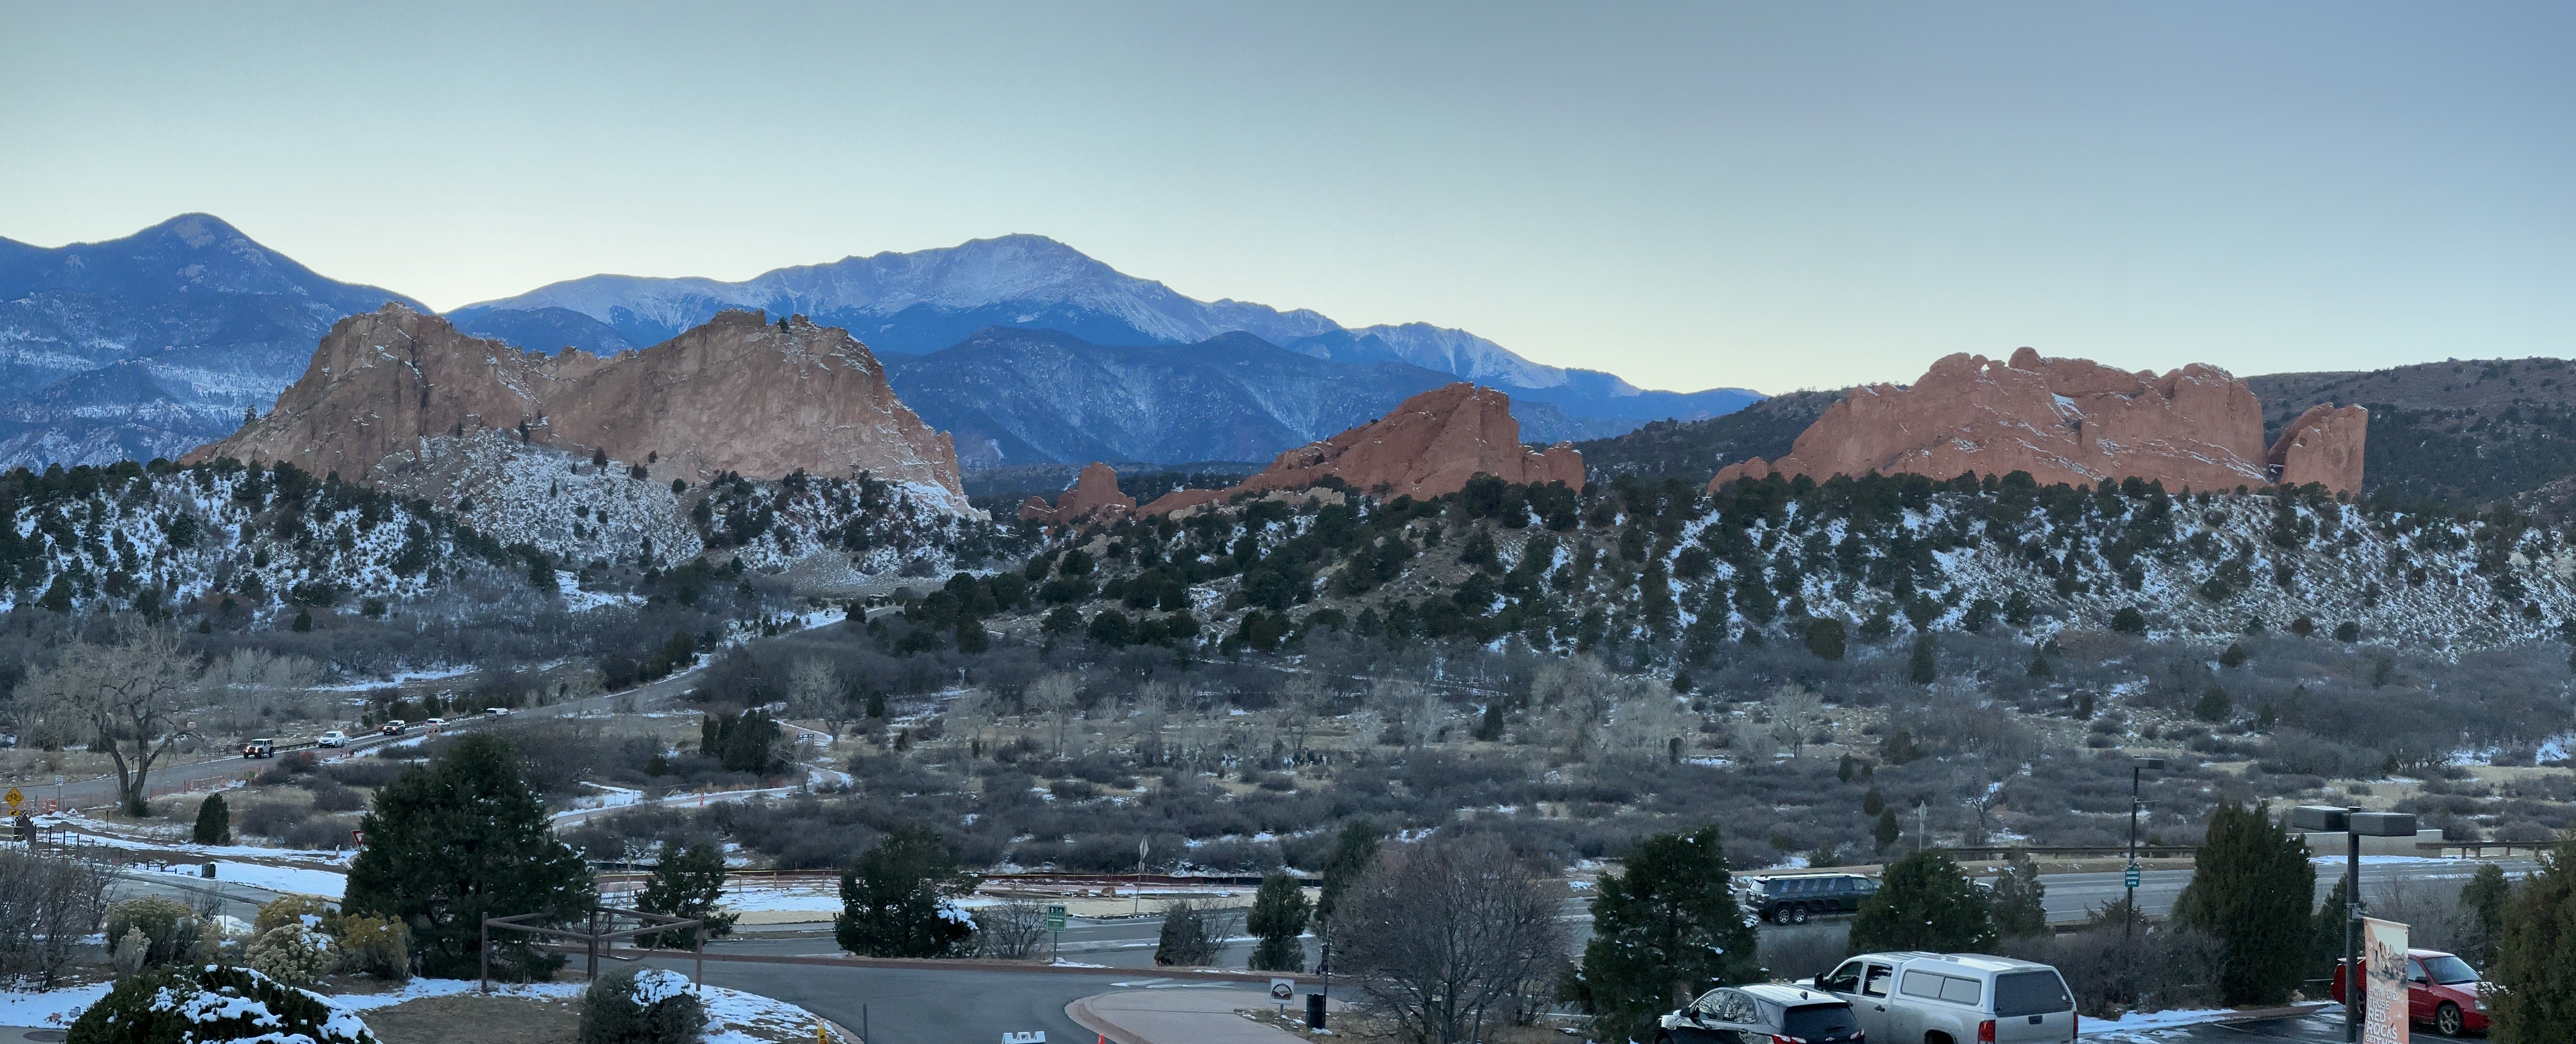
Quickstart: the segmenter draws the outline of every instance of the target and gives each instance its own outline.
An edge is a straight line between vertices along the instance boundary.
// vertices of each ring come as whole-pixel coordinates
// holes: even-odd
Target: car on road
[[[389,719],[380,726],[379,731],[385,735],[400,735],[408,729],[408,723],[401,719]]]
[[[444,718],[433,717],[423,721],[423,726],[430,732],[435,733],[440,732],[447,723]]]
[[[1739,908],[1773,923],[1784,925],[1803,923],[1812,917],[1856,912],[1861,901],[1877,893],[1878,881],[1859,874],[1772,874],[1737,877],[1733,885]]]
[[[345,748],[349,742],[349,738],[344,732],[337,730],[323,732],[316,740],[316,746],[326,748]]]
[[[2489,1020],[2482,1004],[2486,987],[2479,972],[2455,955],[2436,950],[2408,949],[2406,957],[2405,977],[2407,985],[2409,1019],[2412,1024],[2430,1025],[2445,1036],[2485,1032]],[[2343,1002],[2345,985],[2344,969],[2339,961],[2331,984],[2331,995],[2337,1003]],[[2365,980],[2368,974],[2366,961],[2361,963]]]
[[[1850,1003],[1860,1027],[1872,1040],[1905,1044],[2035,1044],[2042,1041],[2070,1044],[2077,1038],[2078,1018],[2071,994],[2058,970],[2048,965],[2002,957],[1910,951],[1859,955],[1813,980],[1814,989]]]
[[[275,740],[267,738],[258,738],[245,741],[241,747],[242,757],[251,759],[273,758],[275,754]]]
[[[483,712],[485,715],[495,717],[505,716],[510,713],[507,708],[499,707],[488,707]]]
[[[1714,989],[1659,1020],[1654,1044],[1773,1044],[1778,1041],[1801,1041],[1807,1044],[1857,1044],[1865,1039],[1850,1003],[1821,992],[1792,985],[1763,984]]]

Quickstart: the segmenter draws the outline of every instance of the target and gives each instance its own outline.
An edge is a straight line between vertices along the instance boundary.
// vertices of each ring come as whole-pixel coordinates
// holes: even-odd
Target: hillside
[[[2324,398],[2361,404],[2372,412],[2364,472],[2368,494],[2404,504],[2446,504],[2464,508],[2504,502],[2551,517],[2565,517],[2576,500],[2576,418],[2576,365],[2561,359],[2533,358],[2520,360],[2446,361],[2372,371],[2277,374],[2247,379],[2264,406],[2266,423],[2276,430],[2292,404]]]
[[[930,425],[956,436],[962,466],[971,471],[1038,463],[1079,465],[1093,461],[1174,462],[1264,459],[1375,418],[1412,394],[1453,382],[1449,374],[1397,362],[1338,363],[1288,351],[1248,334],[1227,334],[1192,345],[1128,347],[1095,345],[1059,331],[992,327],[953,347],[929,355],[884,357],[894,388]],[[1551,406],[1534,407],[1531,441],[1559,441],[1587,429]]]
[[[1757,456],[1772,460],[1787,454],[1798,435],[1844,395],[1842,391],[1807,391],[1775,395],[1723,416],[1699,421],[1654,421],[1622,435],[1576,442],[1590,474],[1599,482],[1623,475],[1657,480],[1675,476],[1698,486],[1706,483],[1719,467]]]
[[[265,410],[279,389],[301,373],[317,342],[337,319],[394,301],[420,308],[400,293],[330,280],[262,246],[213,216],[188,213],[123,238],[47,249],[0,239],[0,469],[171,457],[236,428],[246,408]]]

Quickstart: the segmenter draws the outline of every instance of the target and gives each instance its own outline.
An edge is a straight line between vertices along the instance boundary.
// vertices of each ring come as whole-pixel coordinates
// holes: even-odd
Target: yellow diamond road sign
[[[8,790],[4,796],[12,812],[16,812],[23,802],[24,796],[17,788],[13,787]]]

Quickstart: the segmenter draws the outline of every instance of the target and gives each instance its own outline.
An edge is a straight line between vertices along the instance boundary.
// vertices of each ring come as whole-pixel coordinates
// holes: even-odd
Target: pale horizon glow
[[[0,2],[0,236],[45,246],[113,238],[200,210],[333,279],[383,286],[445,310],[599,272],[741,280],[772,269],[1028,232],[1190,296],[1316,310],[1350,326],[1421,321],[1473,331],[1538,362],[1613,371],[1645,387],[1790,389],[1912,379],[1950,351],[2006,356],[2017,346],[2159,372],[2199,360],[2242,374],[2371,368],[2447,358],[2576,354],[2576,33],[2576,8],[2558,5],[1992,3],[1950,6],[1759,4],[1584,7],[1323,4],[1271,9],[1177,5],[451,5],[434,10],[153,4],[115,8]]]

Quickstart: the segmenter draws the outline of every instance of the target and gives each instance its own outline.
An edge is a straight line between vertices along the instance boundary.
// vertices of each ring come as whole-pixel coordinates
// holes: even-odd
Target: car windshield
[[[1858,1028],[1853,1011],[1849,1004],[1837,1002],[1828,1004],[1815,1004],[1790,1007],[1784,1012],[1782,1029],[1785,1036],[1812,1041],[1847,1038],[1855,1034]]]
[[[2424,958],[2421,963],[2430,980],[2436,984],[2451,985],[2471,984],[2480,981],[2480,975],[2457,956],[2442,955]]]
[[[2043,971],[2031,971],[2002,974],[1995,981],[1995,1012],[1998,1017],[2007,1018],[2062,1012],[2074,1006],[2057,973]]]

